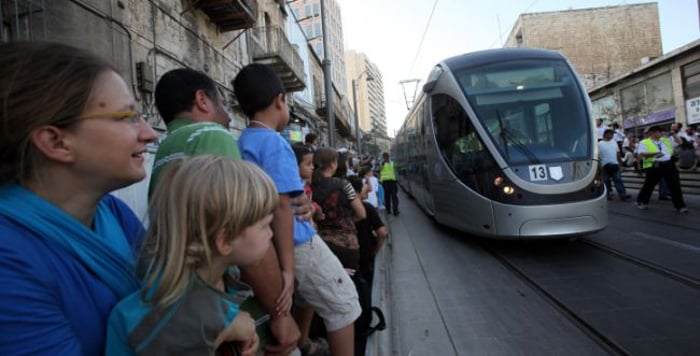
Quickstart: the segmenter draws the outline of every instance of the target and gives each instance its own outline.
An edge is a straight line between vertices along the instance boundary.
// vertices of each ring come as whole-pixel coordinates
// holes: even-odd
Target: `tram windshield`
[[[574,74],[565,61],[549,60],[517,60],[519,61],[501,62],[455,72],[455,76],[480,122],[489,134],[505,160],[511,165],[531,164],[567,160],[582,160],[590,157],[592,142],[590,128],[590,121],[584,93],[579,89]]]

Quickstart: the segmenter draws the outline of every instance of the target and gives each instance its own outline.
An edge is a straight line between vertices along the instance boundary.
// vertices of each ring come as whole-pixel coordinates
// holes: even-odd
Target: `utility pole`
[[[359,156],[361,157],[361,145],[360,134],[359,121],[357,109],[356,87],[357,85],[356,79],[352,79],[352,85],[353,103],[354,119],[355,123],[356,139],[358,155]]]
[[[355,126],[356,130],[356,139],[358,155],[362,155],[362,146],[360,136],[361,131],[359,124],[359,116],[357,106],[357,86],[359,85],[359,81],[364,74],[368,74],[366,80],[367,81],[371,81],[375,79],[369,74],[365,68],[356,78],[352,79],[353,106]]]
[[[329,128],[329,145],[331,148],[335,148],[335,124],[333,100],[332,75],[331,70],[331,62],[329,56],[330,51],[329,51],[326,21],[325,2],[324,0],[320,0],[322,31],[323,40],[322,38],[323,50],[323,69],[325,84],[326,106]]]

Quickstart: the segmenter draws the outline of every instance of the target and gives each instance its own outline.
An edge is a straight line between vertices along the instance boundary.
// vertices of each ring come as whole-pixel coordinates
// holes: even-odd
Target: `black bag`
[[[386,323],[384,315],[380,308],[371,305],[371,286],[359,273],[352,277],[358,292],[359,301],[362,311],[360,316],[355,322],[355,355],[364,355],[365,353],[367,339],[372,333],[386,329]],[[373,314],[377,316],[378,320],[377,324],[373,326],[371,324],[373,318]]]

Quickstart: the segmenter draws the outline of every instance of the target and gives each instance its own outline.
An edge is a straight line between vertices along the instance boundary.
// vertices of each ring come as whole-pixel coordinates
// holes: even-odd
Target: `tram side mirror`
[[[429,81],[425,84],[424,84],[422,88],[423,92],[427,94],[431,92],[434,88],[437,82],[437,80],[431,80],[433,81]]]

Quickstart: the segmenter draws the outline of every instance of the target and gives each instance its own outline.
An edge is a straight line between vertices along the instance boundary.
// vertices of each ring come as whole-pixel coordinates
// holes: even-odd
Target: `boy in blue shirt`
[[[361,312],[357,294],[351,279],[338,260],[308,221],[301,221],[293,216],[289,199],[304,192],[304,184],[300,177],[295,156],[289,144],[278,134],[288,123],[289,113],[283,85],[277,73],[267,65],[254,63],[243,68],[234,80],[234,91],[241,108],[250,120],[249,127],[244,130],[238,141],[243,158],[260,166],[273,179],[280,195],[279,204],[271,224],[277,251],[280,258],[283,277],[285,285],[297,281],[296,293],[301,301],[312,306],[324,321],[332,355],[354,355],[354,322]],[[307,340],[299,340],[302,345]]]

